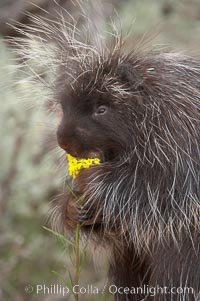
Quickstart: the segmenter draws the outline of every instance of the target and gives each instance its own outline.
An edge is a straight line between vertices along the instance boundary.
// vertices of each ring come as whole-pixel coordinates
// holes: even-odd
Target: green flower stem
[[[75,272],[74,285],[78,285],[79,283],[79,246],[80,230],[80,224],[78,223],[76,227],[76,231],[75,244]],[[79,299],[79,294],[75,294],[75,301],[78,301]]]

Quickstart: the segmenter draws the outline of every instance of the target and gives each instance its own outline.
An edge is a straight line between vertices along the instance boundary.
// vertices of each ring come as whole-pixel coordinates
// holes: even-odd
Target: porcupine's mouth
[[[84,155],[80,158],[76,158],[79,159],[86,158],[84,159],[91,158],[97,158],[99,159],[101,163],[107,163],[111,162],[116,158],[116,154],[115,154],[114,150],[110,149],[107,150],[103,152],[104,151],[93,151],[83,154]]]
[[[109,160],[112,158],[112,154],[110,151],[105,157],[105,152],[102,156],[102,152],[86,152],[88,153],[84,153],[84,158],[82,152],[80,160],[79,157],[75,157],[71,154],[69,153],[67,154],[68,164],[68,171],[70,176],[75,179],[79,174],[82,169],[87,169],[94,165],[97,166],[108,161],[105,160]]]

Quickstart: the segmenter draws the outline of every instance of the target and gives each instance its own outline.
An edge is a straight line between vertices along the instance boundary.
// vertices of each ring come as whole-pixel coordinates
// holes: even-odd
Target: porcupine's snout
[[[67,120],[63,120],[57,130],[57,140],[60,147],[73,156],[79,158],[84,157],[89,150],[88,149],[86,141],[90,138],[90,132],[82,126],[78,125],[74,122],[71,120],[65,121]]]
[[[62,121],[57,130],[57,139],[59,146],[68,152],[73,147],[70,145],[73,145],[75,140],[75,130],[74,126],[76,126],[71,122],[67,122],[63,120]]]
[[[79,153],[81,148],[78,142],[78,136],[75,128],[72,123],[71,126],[61,123],[57,131],[57,139],[59,146],[67,152],[76,157],[78,157],[78,153]]]

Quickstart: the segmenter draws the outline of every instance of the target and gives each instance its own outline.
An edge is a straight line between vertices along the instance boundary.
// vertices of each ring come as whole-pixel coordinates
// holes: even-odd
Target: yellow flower
[[[98,158],[79,159],[77,159],[69,154],[67,156],[68,162],[69,174],[72,178],[76,178],[76,177],[82,168],[88,168],[92,165],[96,165],[100,164],[100,159]]]

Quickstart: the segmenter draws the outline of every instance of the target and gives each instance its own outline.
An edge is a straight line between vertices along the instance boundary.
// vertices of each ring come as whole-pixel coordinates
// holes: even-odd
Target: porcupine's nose
[[[75,139],[75,131],[73,125],[69,126],[69,124],[61,123],[57,130],[57,140],[60,147],[67,151],[70,144],[72,144]]]
[[[57,131],[57,139],[59,146],[63,149],[68,153],[75,157],[80,157],[83,150],[82,151],[81,136],[80,138],[81,133],[76,127],[74,124],[69,124],[61,123]]]

